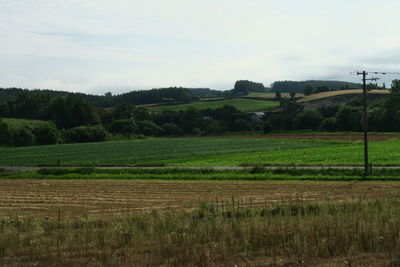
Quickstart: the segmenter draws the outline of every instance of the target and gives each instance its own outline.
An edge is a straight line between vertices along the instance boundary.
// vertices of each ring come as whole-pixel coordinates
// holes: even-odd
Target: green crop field
[[[284,150],[293,151],[297,149],[349,144],[337,141],[315,141],[287,140],[266,138],[237,137],[239,138],[164,138],[123,141],[117,141],[97,143],[73,144],[11,148],[0,148],[0,166],[20,166],[53,165],[59,164],[64,165],[123,165],[146,164],[187,165],[208,165],[212,166],[225,165],[237,165],[247,163],[269,163],[259,161],[268,155]]]
[[[273,99],[277,96],[276,95],[275,93],[261,93],[253,92],[246,96],[247,97],[265,98],[266,99]],[[290,97],[290,94],[288,93],[281,93],[281,97],[288,98]],[[295,97],[303,97],[304,95],[305,94],[297,93],[296,93]]]
[[[225,105],[231,105],[235,106],[239,110],[247,112],[264,110],[268,108],[278,106],[280,102],[274,101],[269,101],[240,98],[234,98],[232,99],[224,99],[216,101],[204,101],[196,102],[188,104],[174,105],[156,106],[148,107],[149,110],[158,112],[165,111],[172,111],[185,110],[190,107],[195,107],[201,109],[208,109],[206,108],[215,109],[221,107]]]
[[[13,148],[0,148],[0,166],[66,165],[82,166],[111,165],[155,165],[178,166],[230,166],[264,164],[271,165],[361,165],[363,161],[363,147],[362,142],[309,140],[292,140],[269,138],[258,138],[244,137],[228,138],[214,137],[212,138],[164,138],[79,144],[70,144]],[[377,165],[400,165],[400,139],[385,141],[374,141],[370,143],[370,163]]]

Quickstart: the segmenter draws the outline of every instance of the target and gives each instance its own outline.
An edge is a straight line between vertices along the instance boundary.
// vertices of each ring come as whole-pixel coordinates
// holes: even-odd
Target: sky
[[[357,70],[400,72],[400,36],[398,27],[400,23],[400,0],[230,0],[0,0],[0,87],[39,88],[101,94],[108,92],[116,94],[132,90],[176,86],[225,90],[233,89],[234,81],[243,79],[261,82],[268,86],[275,80],[299,80],[333,78],[359,82],[361,77],[345,75]],[[399,75],[387,75],[380,81],[388,84]]]

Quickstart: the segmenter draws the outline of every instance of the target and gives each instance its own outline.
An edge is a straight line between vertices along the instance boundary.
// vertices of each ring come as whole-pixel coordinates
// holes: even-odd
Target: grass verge
[[[169,180],[206,181],[230,180],[235,181],[276,181],[280,180],[315,181],[400,181],[400,169],[396,168],[387,169],[383,168],[375,169],[371,170],[371,175],[366,178],[363,176],[364,172],[362,169],[334,169],[330,168],[322,169],[307,169],[285,168],[270,169],[260,166],[256,166],[248,169],[208,169],[162,168],[145,168],[121,169],[72,168],[68,169],[56,168],[48,168],[37,170],[32,170],[14,173],[6,173],[0,174],[0,178],[11,179],[75,179],[79,180],[92,179],[108,179],[145,180],[158,180],[165,181]]]

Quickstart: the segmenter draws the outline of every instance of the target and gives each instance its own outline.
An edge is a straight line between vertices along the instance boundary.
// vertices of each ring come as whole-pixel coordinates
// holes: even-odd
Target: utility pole
[[[366,178],[369,174],[368,149],[368,127],[367,108],[367,93],[366,82],[367,80],[374,81],[378,80],[380,78],[372,78],[368,79],[365,77],[369,74],[365,71],[361,71],[363,72],[357,72],[357,75],[363,75],[363,121],[364,141],[364,174]]]

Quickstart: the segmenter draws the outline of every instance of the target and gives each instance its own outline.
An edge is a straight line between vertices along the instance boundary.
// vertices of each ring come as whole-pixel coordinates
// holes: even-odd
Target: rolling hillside
[[[190,107],[195,107],[201,109],[206,109],[208,108],[213,109],[221,107],[225,105],[233,105],[239,110],[247,112],[257,111],[261,111],[269,108],[278,106],[280,102],[274,101],[260,100],[241,98],[229,98],[215,101],[202,101],[185,104],[175,105],[163,105],[146,107],[150,110],[155,112],[170,111],[174,111],[185,110]]]
[[[297,101],[304,105],[305,109],[312,110],[317,109],[322,107],[335,106],[340,106],[344,104],[353,98],[358,96],[362,96],[362,90],[358,89],[352,90],[346,90],[325,92],[309,95]],[[367,101],[370,103],[381,99],[389,94],[390,90],[372,90],[367,92]]]
[[[350,90],[345,90],[335,91],[323,92],[310,95],[305,97],[298,101],[300,102],[304,102],[321,99],[334,96],[345,95],[353,95],[362,94],[363,90],[361,89],[354,89]],[[390,93],[390,91],[388,90],[372,90],[367,92],[369,93],[367,94],[371,94],[386,95]]]

